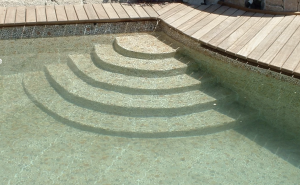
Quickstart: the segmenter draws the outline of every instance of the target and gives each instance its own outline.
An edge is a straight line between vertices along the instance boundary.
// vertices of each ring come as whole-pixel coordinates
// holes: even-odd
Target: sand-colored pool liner
[[[238,59],[225,56],[200,44],[196,37],[201,35],[208,40],[228,29],[233,30],[237,25],[250,24],[259,15],[218,5],[208,6],[189,6],[174,3],[164,8],[155,6],[137,6],[126,4],[109,4],[100,6],[111,10],[107,19],[97,20],[93,15],[99,16],[101,12],[92,5],[68,6],[76,12],[86,12],[87,20],[82,13],[73,24],[61,25],[50,25],[63,22],[50,21],[38,22],[46,26],[2,27],[0,45],[4,47],[0,52],[2,63],[0,67],[0,106],[1,110],[0,123],[0,167],[0,184],[168,184],[248,184],[298,184],[300,175],[299,138],[288,134],[299,133],[298,121],[299,99],[299,80],[290,76],[244,63]],[[139,38],[148,38],[147,43],[157,44],[157,48],[163,47],[177,50],[174,55],[160,58],[155,56],[149,59],[144,57],[150,49],[153,55],[159,54],[147,46],[138,45]],[[283,26],[282,20],[291,20],[289,16],[282,17],[274,16],[263,30],[258,32],[263,36],[276,24]],[[123,51],[116,49],[114,39],[124,37]],[[246,31],[251,43],[258,43],[263,37],[250,38],[251,34]],[[181,31],[186,28],[189,33],[196,31],[192,37]],[[46,10],[62,10],[67,7],[61,6]],[[296,44],[296,39],[292,42],[288,41],[289,46]],[[282,29],[269,33],[274,36]],[[262,22],[255,26],[256,30],[262,26]],[[262,20],[268,22],[269,17],[265,16]]]
[[[95,65],[98,61],[86,55],[71,55],[68,64],[54,64],[45,66],[44,72],[35,72],[24,76],[23,85],[25,91],[38,107],[70,126],[81,129],[111,135],[133,137],[171,137],[189,135],[205,134],[244,125],[257,119],[258,113],[252,109],[239,105],[235,102],[236,96],[233,92],[215,84],[213,77],[200,71],[198,67],[188,71],[184,70],[178,74],[174,74],[168,69],[163,70],[160,66],[152,65],[142,65],[147,62],[152,63],[163,64],[171,69],[183,66],[185,70],[187,65],[180,61],[189,61],[191,67],[195,61],[191,58],[181,56],[178,52],[176,60],[172,55],[165,59],[158,58],[142,59],[136,59],[134,53],[132,57],[122,55],[112,48],[105,45],[97,45],[90,55],[97,55],[104,62],[109,61],[113,65],[119,65],[118,69],[110,68],[108,72],[106,65]],[[122,63],[130,63],[132,73],[140,73],[137,77],[118,73],[120,69],[127,68]],[[152,35],[145,35],[148,41],[161,46],[162,42]],[[128,45],[135,45],[137,41],[133,35],[123,40]],[[149,43],[140,43],[141,47],[136,50],[132,47],[134,52],[143,52],[147,49],[146,45],[142,51],[143,46]],[[83,69],[79,74],[76,66],[81,65],[90,65],[91,67]],[[149,78],[147,74],[155,71],[157,66],[158,70],[155,76]],[[110,52],[105,52],[108,47],[118,58],[111,58]],[[86,77],[94,73],[92,84]],[[197,78],[189,73],[206,74]],[[140,72],[140,67],[148,73]],[[176,81],[181,78],[186,81]],[[123,37],[117,37],[114,42],[119,39]],[[138,85],[142,83],[143,89]],[[146,80],[152,81],[148,84]],[[119,89],[117,92],[112,89]],[[157,51],[156,55],[161,53]]]

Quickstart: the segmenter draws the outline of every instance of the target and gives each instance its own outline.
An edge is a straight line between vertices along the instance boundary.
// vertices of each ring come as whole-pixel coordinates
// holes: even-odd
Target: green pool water
[[[156,137],[146,138],[97,133],[79,129],[68,125],[38,107],[28,96],[24,90],[23,79],[29,74],[43,71],[45,66],[56,64],[67,64],[69,54],[83,54],[91,52],[95,44],[112,44],[114,38],[126,34],[117,34],[113,35],[87,36],[7,40],[0,40],[2,64],[0,64],[0,91],[1,95],[0,104],[1,110],[0,123],[0,184],[156,184],[263,184],[300,184],[300,145],[298,139],[270,126],[259,118],[244,126],[206,134],[181,135],[174,137]]]

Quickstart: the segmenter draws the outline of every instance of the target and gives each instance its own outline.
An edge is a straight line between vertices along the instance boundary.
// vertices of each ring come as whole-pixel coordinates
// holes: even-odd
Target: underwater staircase
[[[30,73],[26,74],[23,80],[23,86],[26,93],[38,107],[56,119],[66,124],[79,129],[103,134],[127,137],[178,137],[212,133],[244,125],[251,122],[257,118],[257,111],[236,103],[237,95],[229,90],[217,84],[215,78],[200,69],[194,60],[183,55],[178,50],[150,35],[117,37],[112,45],[95,44],[94,51],[90,54],[70,54],[68,64],[54,64],[46,66],[44,71]]]

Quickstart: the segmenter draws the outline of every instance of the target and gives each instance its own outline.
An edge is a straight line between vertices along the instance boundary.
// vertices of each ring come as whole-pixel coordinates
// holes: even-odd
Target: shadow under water
[[[236,131],[266,149],[267,149],[276,155],[298,168],[300,168],[300,139],[288,134],[273,127],[261,121],[260,122],[256,122],[243,127],[237,128],[234,130]]]

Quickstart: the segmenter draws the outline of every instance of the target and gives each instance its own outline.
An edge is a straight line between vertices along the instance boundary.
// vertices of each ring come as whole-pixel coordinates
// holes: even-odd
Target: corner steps
[[[143,53],[139,47],[133,57],[124,56],[116,51],[112,46],[102,45],[97,45],[91,55],[85,54],[71,55],[67,64],[46,65],[44,72],[38,72],[28,73],[23,80],[23,86],[26,93],[37,106],[50,115],[62,122],[76,128],[96,133],[127,137],[178,137],[212,133],[244,125],[256,118],[257,112],[234,102],[236,97],[234,93],[216,84],[214,78],[196,68],[190,66],[196,66],[192,59],[186,57],[184,61],[178,52],[172,57],[166,57],[165,52],[155,48],[155,59],[136,58],[137,53]],[[155,38],[146,37],[159,45],[164,45]],[[132,38],[126,38],[130,45]],[[145,47],[146,51],[150,49]],[[101,65],[105,63],[110,65]],[[130,48],[135,51],[134,47]]]

